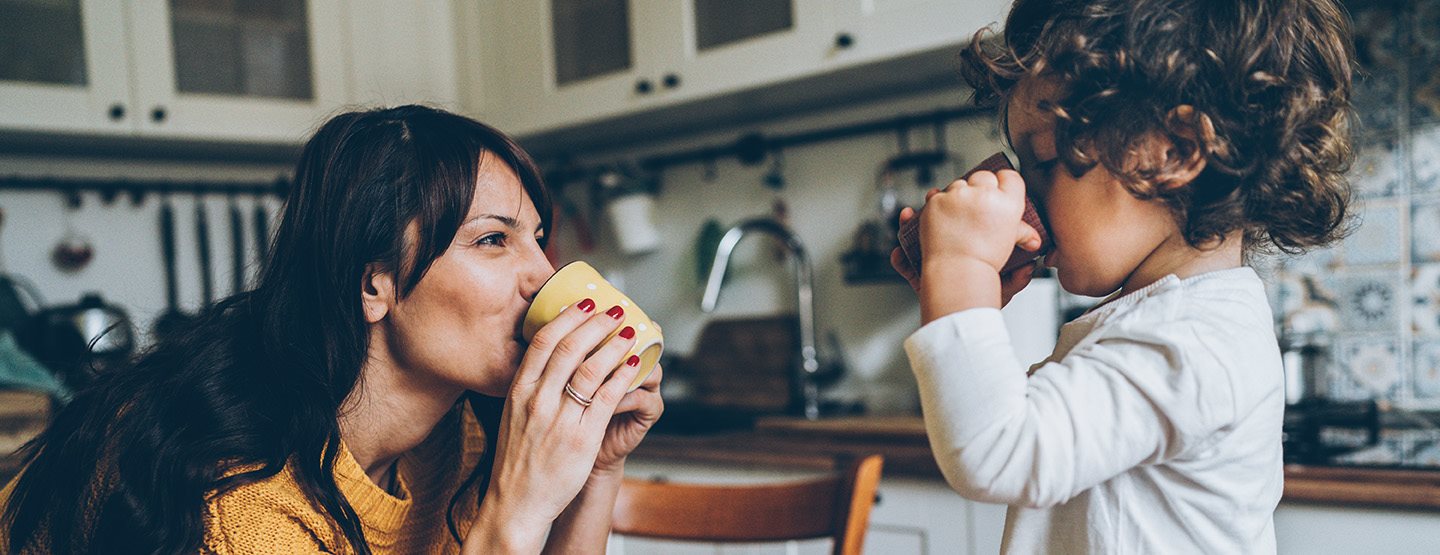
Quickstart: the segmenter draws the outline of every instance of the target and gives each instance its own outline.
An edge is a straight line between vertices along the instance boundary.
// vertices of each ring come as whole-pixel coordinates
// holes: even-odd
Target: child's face
[[[1007,108],[1009,139],[1020,161],[1020,170],[1030,194],[1046,216],[1054,247],[1045,264],[1056,269],[1062,287],[1072,293],[1090,296],[1105,296],[1125,286],[1140,265],[1161,250],[1167,239],[1179,233],[1178,226],[1168,209],[1160,203],[1134,198],[1117,177],[1098,164],[1077,178],[1069,172],[1057,154],[1054,115],[1037,107],[1040,101],[1055,97],[1059,89],[1055,83],[1031,77],[1018,85]]]

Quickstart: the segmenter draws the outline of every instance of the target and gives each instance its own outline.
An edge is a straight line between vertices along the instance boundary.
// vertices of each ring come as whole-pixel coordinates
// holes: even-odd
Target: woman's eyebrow
[[[463,225],[468,225],[483,219],[492,219],[500,222],[510,228],[515,229],[519,228],[519,222],[515,218],[507,216],[486,213],[478,215],[467,220]]]

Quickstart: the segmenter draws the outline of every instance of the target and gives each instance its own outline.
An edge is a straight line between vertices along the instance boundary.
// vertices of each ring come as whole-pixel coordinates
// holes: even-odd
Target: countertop
[[[831,469],[840,458],[874,453],[885,456],[885,475],[943,480],[930,452],[922,420],[918,417],[851,417],[826,419],[812,422],[793,418],[774,417],[759,419],[753,429],[705,435],[651,434],[634,453],[636,457],[649,459],[768,465],[801,468]],[[1286,465],[1284,501],[1355,506],[1401,508],[1440,512],[1440,471],[1375,469],[1359,467],[1326,467]]]

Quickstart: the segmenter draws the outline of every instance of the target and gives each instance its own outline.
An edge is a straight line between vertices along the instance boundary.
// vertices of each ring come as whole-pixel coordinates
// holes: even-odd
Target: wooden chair
[[[627,479],[621,487],[612,520],[612,532],[622,535],[693,542],[762,542],[812,539],[830,537],[834,539],[833,553],[837,555],[859,555],[861,551],[883,464],[883,456],[871,455],[841,465],[840,472],[835,475],[801,482],[755,485],[700,485]]]

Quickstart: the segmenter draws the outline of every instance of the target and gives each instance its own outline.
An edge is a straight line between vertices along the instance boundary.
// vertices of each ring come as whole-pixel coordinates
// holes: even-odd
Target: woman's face
[[[399,369],[410,377],[434,380],[441,386],[455,386],[498,398],[506,394],[524,352],[520,336],[521,322],[533,296],[554,271],[542,251],[539,215],[513,168],[487,152],[482,157],[471,205],[450,246],[432,265],[409,295],[393,302],[387,316],[376,325],[383,326],[387,351]]]

